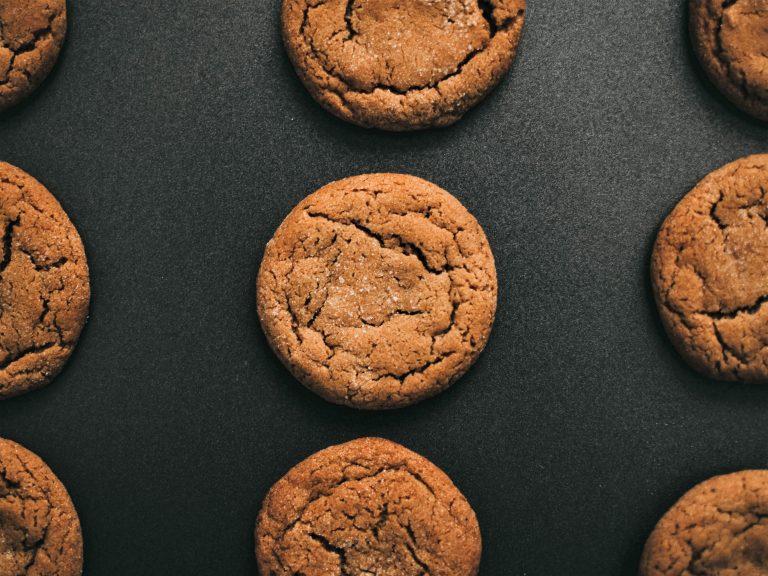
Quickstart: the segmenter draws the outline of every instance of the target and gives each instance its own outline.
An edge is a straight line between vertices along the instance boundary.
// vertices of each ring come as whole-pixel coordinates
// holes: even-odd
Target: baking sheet
[[[431,459],[449,474],[477,511],[484,537],[482,576],[634,575],[644,540],[661,514],[691,485],[717,473],[768,465],[768,389],[708,382],[688,369],[670,347],[654,309],[647,271],[654,234],[668,211],[702,176],[731,160],[768,149],[768,128],[733,109],[709,87],[687,44],[684,0],[530,1],[524,37],[512,74],[488,99],[453,128],[400,135],[367,131],[340,122],[317,107],[296,78],[279,41],[279,0],[132,0],[71,0],[68,42],[52,77],[28,103],[0,117],[0,157],[34,174],[59,198],[84,238],[92,273],[93,300],[89,324],[68,367],[50,388],[0,404],[0,435],[17,440],[43,457],[68,486],[85,526],[86,575],[255,575],[251,529],[267,489],[295,463],[324,446],[371,434],[393,439]],[[255,315],[255,277],[265,244],[288,211],[304,196],[333,179],[373,171],[407,172],[426,178],[455,193],[483,224],[497,259],[501,294],[496,326],[487,350],[473,370],[447,393],[418,406],[390,413],[363,413],[327,404],[296,383],[268,348]]]

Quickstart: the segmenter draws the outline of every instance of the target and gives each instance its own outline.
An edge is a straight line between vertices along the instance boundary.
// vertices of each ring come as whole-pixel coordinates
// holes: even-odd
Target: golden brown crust
[[[712,478],[696,486],[683,496],[660,520],[646,544],[641,561],[639,576],[760,576],[768,573],[768,470],[740,472]]]
[[[703,180],[681,201],[664,222],[657,238],[652,257],[652,279],[656,299],[663,322],[675,346],[688,362],[701,373],[716,379],[762,383],[768,383],[768,283],[768,155],[758,155],[740,159],[712,173]]]
[[[0,163],[0,399],[15,396],[47,384],[59,373],[74,348],[87,317],[90,293],[88,268],[82,242],[75,228],[57,201],[40,183],[24,172],[8,164]]]
[[[704,69],[711,80],[733,103],[748,113],[763,120],[768,120],[768,32],[768,4],[763,0],[690,0],[690,30],[694,49]]]
[[[296,466],[270,490],[259,515],[256,532],[256,553],[260,574],[267,576],[400,576],[476,576],[479,567],[481,551],[481,536],[475,515],[466,500],[445,474],[431,462],[399,445],[383,439],[365,438],[320,451]]]
[[[4,576],[78,576],[82,575],[83,557],[82,534],[78,517],[67,491],[55,475],[37,456],[15,443],[8,440],[0,439],[0,573]]]
[[[362,126],[397,131],[449,125],[455,122],[488,94],[507,72],[513,62],[522,32],[526,5],[524,0],[283,0],[282,21],[284,43],[299,76],[315,99],[335,116]]]
[[[411,176],[392,174],[372,174],[345,179],[328,185],[306,198],[290,213],[267,246],[257,281],[258,314],[271,346],[294,375],[308,387],[330,401],[358,408],[387,409],[412,404],[446,389],[473,364],[485,346],[492,327],[496,308],[497,282],[493,255],[480,225],[453,196],[433,184]]]
[[[67,24],[65,0],[1,0],[0,5],[0,111],[15,105],[35,90],[49,74],[58,57],[65,37]]]

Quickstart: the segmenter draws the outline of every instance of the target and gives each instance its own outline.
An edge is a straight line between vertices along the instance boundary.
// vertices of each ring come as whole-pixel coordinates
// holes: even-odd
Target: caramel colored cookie
[[[15,105],[35,90],[49,74],[57,59],[66,34],[66,0],[0,0],[0,111]]]
[[[713,478],[698,485],[685,494],[660,520],[646,544],[638,576],[759,576],[768,574],[768,470],[741,472]]]
[[[259,317],[270,344],[282,361],[302,383],[331,402],[367,409],[390,409],[413,404],[446,389],[474,363],[487,342],[495,315],[497,284],[493,255],[480,225],[454,197],[435,185],[415,177],[395,174],[374,174],[349,178],[328,185],[303,200],[287,217],[268,244],[258,277],[257,297]]]
[[[690,29],[695,52],[712,82],[736,105],[748,113],[763,120],[768,120],[768,3],[764,0],[690,0]]]
[[[663,323],[676,348],[693,367],[710,378],[768,384],[768,283],[768,155],[757,155],[741,159],[713,172],[688,193],[667,218],[660,230],[652,256],[652,282]]]
[[[270,490],[259,515],[256,531],[256,553],[260,574],[267,576],[421,576],[473,576],[477,574],[481,555],[481,537],[475,514],[463,496],[446,475],[431,462],[399,445],[382,439],[365,438],[323,450],[297,465]]]
[[[87,317],[90,293],[88,268],[83,246],[78,233],[57,201],[41,184],[24,172],[8,164],[0,163],[0,231],[2,235],[0,258],[0,399],[15,396],[47,384],[59,373],[73,350]]]
[[[397,131],[449,125],[455,122],[488,94],[507,72],[513,62],[522,31],[526,5],[524,0],[283,0],[282,23],[284,44],[298,74],[315,99],[335,116],[362,126]]]
[[[80,524],[77,514],[66,490],[59,480],[40,458],[17,444],[8,440],[0,439],[0,576],[78,576],[82,574],[83,558],[83,548]]]

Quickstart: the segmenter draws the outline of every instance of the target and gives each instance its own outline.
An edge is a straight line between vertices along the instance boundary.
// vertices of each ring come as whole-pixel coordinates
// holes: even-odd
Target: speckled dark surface
[[[253,519],[269,487],[294,463],[328,445],[368,434],[403,442],[445,469],[478,512],[485,540],[482,576],[634,575],[642,545],[657,519],[688,487],[717,473],[768,465],[768,389],[710,382],[692,373],[670,347],[653,306],[647,270],[654,234],[670,209],[703,175],[735,158],[768,149],[768,128],[730,107],[707,83],[687,46],[685,0],[531,1],[524,37],[512,74],[489,99],[453,128],[410,135],[379,134],[342,124],[315,105],[293,74],[279,39],[278,0],[74,1],[69,4],[70,29],[67,44],[53,75],[30,102],[0,117],[0,157],[31,172],[58,197],[82,234],[91,263],[93,296],[91,319],[72,360],[54,386],[0,405],[0,435],[20,442],[43,457],[67,485],[82,517],[87,575],[255,575],[252,540]],[[369,171],[404,171],[432,180],[458,196],[483,224],[497,257],[500,286],[499,314],[489,346],[476,367],[450,391],[421,405],[393,413],[360,413],[327,404],[296,383],[269,350],[255,316],[255,276],[264,245],[293,204],[327,181]]]

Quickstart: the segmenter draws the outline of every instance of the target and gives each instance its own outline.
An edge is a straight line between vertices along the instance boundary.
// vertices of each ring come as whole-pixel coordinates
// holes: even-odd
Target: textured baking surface
[[[718,473],[768,467],[768,388],[710,382],[687,367],[665,336],[650,288],[649,257],[659,226],[676,204],[702,177],[731,160],[767,150],[768,127],[729,106],[708,83],[689,47],[686,0],[529,1],[523,40],[510,76],[482,103],[449,129],[402,135],[367,132],[336,119],[318,106],[299,82],[281,45],[278,1],[71,1],[67,42],[50,78],[29,101],[0,118],[0,158],[28,170],[54,191],[86,242],[93,291],[90,320],[68,365],[52,387],[0,404],[0,432],[42,453],[73,495],[84,527],[87,573],[95,576],[254,575],[253,526],[261,501],[286,470],[316,450],[361,436],[382,436],[404,444],[445,470],[471,503],[484,533],[481,576],[636,575],[642,546],[658,520],[689,487]],[[327,403],[297,383],[270,350],[255,314],[255,278],[265,245],[288,212],[308,194],[334,179],[369,172],[411,172],[452,192],[483,225],[498,264],[499,306],[491,340],[475,366],[447,392],[409,409],[381,414],[361,413]]]

